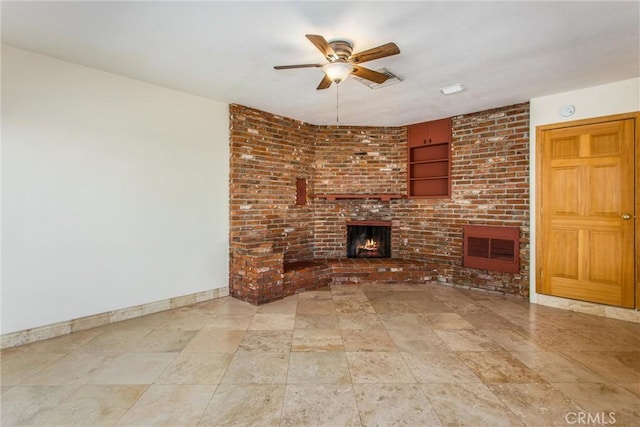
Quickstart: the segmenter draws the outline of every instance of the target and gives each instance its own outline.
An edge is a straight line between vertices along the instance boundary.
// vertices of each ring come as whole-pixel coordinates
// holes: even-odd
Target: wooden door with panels
[[[636,155],[638,114],[625,114],[607,117],[539,127],[537,131],[537,187],[538,191],[537,220],[537,293],[630,308],[636,305],[636,232]]]

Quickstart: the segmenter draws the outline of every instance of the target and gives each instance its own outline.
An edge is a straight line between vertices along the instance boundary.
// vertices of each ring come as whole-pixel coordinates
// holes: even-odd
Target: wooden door
[[[547,129],[543,126],[538,132],[538,221],[537,258],[540,265],[538,269],[537,287],[538,293],[623,307],[633,308],[635,291],[634,274],[635,265],[634,240],[635,225],[634,176],[635,117],[591,123],[581,122],[577,125]]]

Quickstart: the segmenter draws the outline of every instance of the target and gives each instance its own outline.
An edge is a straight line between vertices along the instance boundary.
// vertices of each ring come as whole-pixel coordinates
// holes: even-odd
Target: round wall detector
[[[573,115],[575,112],[575,107],[572,105],[565,105],[561,107],[560,111],[560,115],[564,117],[568,117]]]

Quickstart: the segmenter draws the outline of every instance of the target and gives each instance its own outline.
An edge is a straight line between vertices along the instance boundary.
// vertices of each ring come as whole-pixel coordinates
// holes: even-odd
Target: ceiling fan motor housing
[[[332,59],[335,61],[338,60],[347,61],[351,55],[353,51],[353,45],[350,41],[341,39],[333,39],[328,42],[331,47],[335,53],[337,57]]]

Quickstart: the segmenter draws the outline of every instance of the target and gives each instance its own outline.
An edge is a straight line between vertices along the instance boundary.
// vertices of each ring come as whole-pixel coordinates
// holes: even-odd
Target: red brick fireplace
[[[290,293],[332,282],[366,280],[394,281],[392,273],[398,273],[398,281],[438,282],[528,297],[529,241],[529,172],[528,103],[453,117],[452,146],[451,199],[407,199],[407,127],[316,126],[238,105],[230,105],[231,128],[230,223],[231,294],[256,304],[280,298]],[[466,224],[519,227],[519,270],[516,274],[464,267],[462,261],[463,228]],[[353,259],[347,262],[347,223],[354,221],[386,222],[392,225],[390,248],[392,258]],[[297,282],[296,289],[286,289],[296,271],[307,271],[306,279]],[[383,278],[362,274],[375,263],[388,275]],[[337,198],[326,195],[349,194],[355,197]],[[304,198],[297,194],[304,180]],[[394,262],[410,263],[398,269]]]

